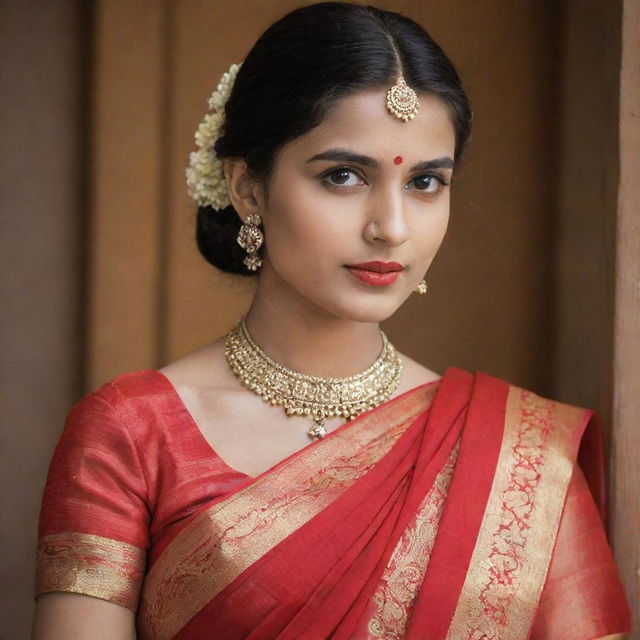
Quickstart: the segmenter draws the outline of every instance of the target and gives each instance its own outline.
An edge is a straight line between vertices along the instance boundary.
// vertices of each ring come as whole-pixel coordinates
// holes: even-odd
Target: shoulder
[[[419,386],[442,379],[442,375],[426,367],[403,353],[399,353],[403,366],[403,374],[400,384],[396,393],[399,394]]]
[[[567,479],[578,464],[584,465],[589,483],[600,505],[603,485],[603,466],[602,425],[595,411],[538,394],[530,389],[484,373],[476,373],[472,401],[485,408],[497,418],[493,421],[486,421],[486,425],[494,425],[496,430],[501,434],[503,450],[515,458],[531,464],[531,468],[550,469],[559,477]]]
[[[183,403],[193,412],[197,412],[197,406],[205,402],[211,411],[221,407],[227,400],[229,396],[234,397],[238,394],[244,395],[245,391],[232,372],[226,361],[224,345],[224,336],[214,341],[161,368],[159,372],[169,383]]]
[[[79,403],[91,401],[102,402],[108,404],[117,409],[126,410],[129,406],[139,402],[166,394],[168,387],[168,381],[159,370],[149,369],[122,373],[106,382],[96,390],[87,394]]]
[[[207,413],[220,415],[218,411],[228,400],[228,396],[234,397],[242,389],[226,364],[223,341],[218,340],[195,351],[159,369],[148,369],[123,373],[106,382],[96,390],[86,394],[70,409],[65,426],[65,438],[85,440],[107,434],[111,441],[128,439],[145,443],[145,450],[149,443],[166,443],[177,433],[182,433],[186,424],[190,425],[194,415],[200,415],[199,406],[206,403]]]
[[[538,390],[508,380],[483,371],[476,371],[474,375],[474,383],[480,393],[494,393],[505,398],[512,405],[528,405],[559,417],[577,416],[581,415],[586,418],[594,413],[591,409],[568,403],[553,397]],[[460,370],[460,372],[470,376],[467,372]]]
[[[162,417],[174,401],[170,382],[157,370],[141,370],[121,374],[108,381],[95,390],[86,394],[70,409],[65,422],[63,439],[71,439],[88,444],[93,440],[121,445],[125,440],[135,441],[145,438],[162,423]]]
[[[489,431],[507,442],[529,444],[562,451],[570,458],[574,458],[585,431],[594,445],[598,447],[600,424],[596,413],[592,410],[557,400],[521,385],[482,371],[469,372],[457,367],[448,367],[444,376],[444,386],[450,396],[462,396],[468,407],[469,415],[480,424],[485,433]]]
[[[176,387],[200,387],[205,386],[223,388],[236,379],[227,365],[224,350],[224,336],[162,367],[159,371]]]

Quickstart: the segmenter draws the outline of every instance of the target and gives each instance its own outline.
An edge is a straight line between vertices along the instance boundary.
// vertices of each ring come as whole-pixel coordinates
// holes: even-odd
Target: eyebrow
[[[315,155],[308,160],[307,163],[319,160],[330,160],[351,162],[376,169],[380,169],[380,163],[372,157],[356,153],[352,151],[345,149],[334,148]],[[454,160],[448,156],[434,159],[417,163],[410,167],[410,171],[430,170],[436,168],[443,168],[454,169]]]

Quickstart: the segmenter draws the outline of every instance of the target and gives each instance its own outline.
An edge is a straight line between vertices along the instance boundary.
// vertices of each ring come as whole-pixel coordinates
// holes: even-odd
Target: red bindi
[[[397,165],[401,164],[403,161],[403,160],[402,156],[396,156],[394,159],[394,163]]]

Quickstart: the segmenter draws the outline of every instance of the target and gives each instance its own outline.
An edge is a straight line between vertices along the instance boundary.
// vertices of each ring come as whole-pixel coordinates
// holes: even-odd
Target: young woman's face
[[[260,278],[272,289],[280,287],[287,296],[326,315],[366,322],[378,322],[392,315],[416,288],[424,276],[442,242],[448,223],[455,137],[449,110],[437,97],[420,95],[420,108],[414,119],[404,123],[386,110],[386,90],[370,90],[339,100],[319,126],[286,145],[278,156],[270,184],[269,204],[263,215],[265,234],[264,262]],[[376,272],[390,270],[395,272],[382,275]]]

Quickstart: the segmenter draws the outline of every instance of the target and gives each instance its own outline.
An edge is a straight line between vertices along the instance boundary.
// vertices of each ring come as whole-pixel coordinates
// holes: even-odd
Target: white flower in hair
[[[222,169],[222,162],[215,154],[213,146],[220,134],[225,122],[225,106],[242,63],[234,64],[230,67],[229,71],[224,73],[217,87],[208,100],[210,112],[205,115],[195,134],[195,139],[197,150],[190,153],[189,158],[189,165],[186,170],[187,183],[189,194],[200,206],[210,206],[217,210],[227,207],[230,203],[226,182]]]

